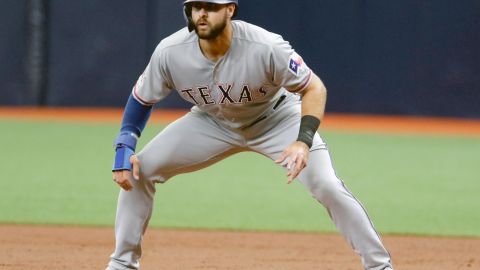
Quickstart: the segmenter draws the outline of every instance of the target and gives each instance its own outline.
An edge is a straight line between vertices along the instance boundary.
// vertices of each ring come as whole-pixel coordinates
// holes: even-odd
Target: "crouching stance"
[[[248,23],[231,19],[237,14],[238,0],[212,0],[196,1],[186,0],[183,8],[189,25],[161,41],[132,91],[127,103],[120,133],[116,140],[116,152],[113,170],[114,181],[122,188],[119,194],[115,228],[116,246],[107,269],[139,269],[142,238],[151,216],[156,183],[161,183],[178,174],[199,170],[231,155],[243,151],[253,151],[264,155],[286,168],[288,184],[297,178],[310,192],[313,197],[326,208],[335,225],[355,251],[360,255],[364,268],[377,270],[392,269],[390,257],[362,206],[335,175],[327,147],[317,131],[323,117],[326,99],[326,90],[321,80],[307,65],[299,54],[280,36]],[[135,155],[136,144],[146,124],[153,106],[173,91],[193,105],[191,111],[165,128],[139,152]]]

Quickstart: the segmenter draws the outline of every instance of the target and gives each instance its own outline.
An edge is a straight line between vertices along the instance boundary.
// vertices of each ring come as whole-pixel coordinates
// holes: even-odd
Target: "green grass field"
[[[480,236],[480,138],[469,137],[410,135],[389,135],[327,131],[322,134],[328,143],[337,173],[356,196],[366,207],[378,230],[384,233],[434,235]],[[0,223],[69,224],[113,226],[118,188],[111,180],[110,170],[113,154],[112,141],[117,132],[118,124],[58,123],[0,120],[0,199]],[[151,226],[248,230],[310,231],[335,231],[324,208],[312,199],[299,182],[287,186],[283,170],[264,157],[251,153],[241,153],[201,171],[178,176],[158,186]],[[150,125],[143,134],[142,145],[163,128],[159,125]]]

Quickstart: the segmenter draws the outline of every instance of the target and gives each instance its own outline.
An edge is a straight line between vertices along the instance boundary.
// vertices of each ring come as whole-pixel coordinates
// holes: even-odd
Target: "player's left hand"
[[[274,163],[280,164],[288,170],[287,176],[288,178],[288,185],[298,176],[302,169],[306,167],[308,159],[309,152],[309,148],[304,142],[296,141],[286,148],[281,155]]]

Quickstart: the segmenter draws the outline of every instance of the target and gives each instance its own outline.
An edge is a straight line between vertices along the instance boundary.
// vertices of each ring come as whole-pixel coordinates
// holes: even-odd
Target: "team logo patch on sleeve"
[[[298,76],[298,72],[303,63],[303,58],[302,60],[301,56],[294,52],[291,56],[289,60],[289,71],[293,73],[294,75]]]

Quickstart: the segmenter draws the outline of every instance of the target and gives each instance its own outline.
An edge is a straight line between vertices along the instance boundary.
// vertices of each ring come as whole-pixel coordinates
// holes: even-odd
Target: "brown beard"
[[[199,34],[198,27],[198,20],[197,23],[195,25],[195,31],[198,37],[201,39],[209,40],[214,39],[220,35],[223,31],[225,28],[227,24],[227,21],[226,16],[223,21],[216,25],[212,26],[213,27],[209,31],[205,33]]]

